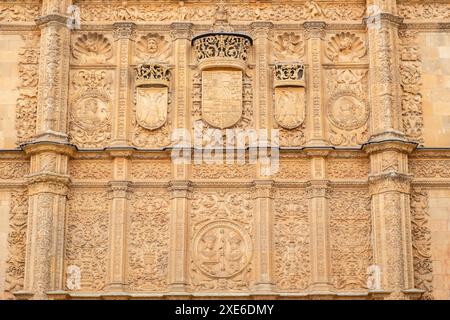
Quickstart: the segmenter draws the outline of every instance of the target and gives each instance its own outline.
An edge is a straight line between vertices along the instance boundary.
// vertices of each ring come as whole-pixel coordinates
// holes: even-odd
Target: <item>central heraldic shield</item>
[[[226,70],[209,70],[202,73],[202,119],[212,126],[221,129],[228,128],[236,124],[241,118],[243,110],[242,93],[242,71]]]
[[[152,130],[159,128],[164,125],[167,120],[168,106],[168,87],[137,87],[136,110],[136,119],[139,125],[147,129]]]
[[[274,117],[277,123],[282,127],[288,129],[292,129],[296,128],[301,125],[304,121],[305,117],[305,87],[280,87],[275,89],[275,108]]]

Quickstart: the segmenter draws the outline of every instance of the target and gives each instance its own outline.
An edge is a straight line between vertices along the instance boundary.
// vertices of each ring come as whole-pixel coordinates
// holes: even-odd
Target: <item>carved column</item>
[[[44,0],[42,4],[42,16],[35,20],[41,31],[38,97],[36,135],[30,143],[21,146],[30,158],[30,173],[28,177],[28,187],[29,199],[24,291],[15,293],[18,298],[47,299],[50,294],[64,290],[64,237],[66,198],[70,180],[68,174],[68,161],[70,156],[74,151],[72,147],[67,146],[67,100],[70,42],[70,31],[67,25],[67,18],[64,14],[71,1]]]
[[[38,102],[36,131],[37,133],[35,140],[50,141],[61,143],[67,142],[67,102],[69,63],[70,37],[70,31],[67,25],[67,18],[64,14],[68,6],[73,2],[68,0],[62,1],[47,0],[43,2],[42,16],[36,19],[36,23],[41,29],[41,37],[39,71]]]
[[[391,0],[385,1],[373,0],[368,2],[368,12],[369,16],[365,19],[367,25],[369,44],[369,61],[370,69],[369,76],[370,84],[371,126],[371,141],[378,141],[395,138],[399,138],[403,139],[405,135],[402,131],[401,126],[400,82],[398,52],[398,27],[404,20],[396,15],[396,0]]]
[[[129,106],[131,103],[131,90],[130,63],[131,55],[130,57],[131,46],[134,36],[136,25],[130,22],[119,22],[114,24],[114,37],[118,43],[117,46],[118,50],[117,61],[117,70],[118,74],[117,79],[117,91],[118,97],[114,114],[115,121],[114,122],[113,138],[112,143],[113,146],[124,146],[128,145],[129,120],[127,116]]]
[[[408,156],[415,148],[417,144],[398,141],[387,141],[376,143],[369,143],[363,149],[370,154],[371,164],[371,171],[369,176],[370,192],[372,199],[372,223],[373,263],[381,270],[381,291],[386,291],[390,294],[389,299],[395,299],[414,298],[422,292],[414,288],[414,278],[411,229],[410,192],[412,176],[408,171]]]
[[[305,33],[305,37],[307,41],[308,53],[306,60],[308,65],[307,72],[309,92],[307,103],[309,110],[306,111],[308,119],[307,124],[309,127],[308,132],[307,145],[326,145],[328,144],[325,137],[325,124],[326,118],[324,117],[325,113],[323,109],[324,102],[323,93],[324,84],[322,70],[322,43],[325,37],[326,22],[317,21],[304,22]]]
[[[16,293],[18,298],[46,299],[49,292],[62,291],[65,287],[63,282],[64,276],[64,235],[66,204],[66,197],[70,180],[68,174],[68,160],[74,149],[68,146],[57,144],[45,143],[40,144],[31,144],[23,148],[31,158],[30,174],[28,180],[29,199],[27,241],[25,268],[25,276],[24,291]]]
[[[254,41],[255,59],[256,73],[255,82],[254,101],[256,102],[255,107],[255,114],[257,121],[257,127],[260,129],[265,129],[272,128],[272,115],[271,111],[272,99],[272,90],[270,71],[269,65],[270,35],[273,25],[271,22],[253,22],[251,25],[252,33]]]
[[[307,196],[309,200],[310,210],[311,250],[312,273],[310,289],[315,294],[325,295],[330,294],[332,289],[331,282],[331,251],[329,229],[329,195],[330,189],[329,182],[326,178],[326,157],[329,151],[323,150],[307,150],[308,155],[311,156],[311,175],[312,179],[308,182],[307,189]]]
[[[110,253],[109,255],[108,274],[106,290],[111,291],[120,292],[125,290],[126,280],[125,269],[126,269],[127,247],[126,249],[127,231],[128,207],[129,206],[131,181],[127,181],[130,164],[129,158],[131,155],[131,151],[122,150],[110,150],[110,154],[114,159],[114,164],[113,179],[109,184],[112,203],[109,222],[110,220],[109,231],[110,229],[109,242]]]
[[[255,213],[255,242],[256,246],[255,251],[256,260],[255,267],[255,291],[262,293],[268,293],[272,291],[274,286],[273,273],[274,273],[273,258],[273,199],[274,195],[273,180],[255,180],[255,194],[256,198]]]

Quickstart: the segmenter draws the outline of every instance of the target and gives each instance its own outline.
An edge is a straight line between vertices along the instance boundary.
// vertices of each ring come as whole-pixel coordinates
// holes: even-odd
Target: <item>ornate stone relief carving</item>
[[[27,175],[29,174],[30,166],[28,162],[18,161],[1,161],[0,168],[0,179],[11,180],[15,180],[22,179]]]
[[[137,63],[147,63],[151,62],[155,63],[168,63],[170,57],[172,53],[170,43],[166,39],[164,35],[154,33],[150,33],[146,35],[140,36],[136,43],[136,56],[135,58]]]
[[[235,164],[231,165],[211,165],[194,165],[192,168],[192,172],[193,178],[200,179],[249,179],[253,177],[255,170],[255,166],[247,164],[243,165],[239,165]]]
[[[421,87],[422,83],[422,76],[421,78],[422,67],[420,51],[417,41],[417,32],[405,30],[399,33],[401,45],[400,62],[400,77],[402,92],[401,100],[402,110],[402,118],[403,128],[409,139],[424,144],[423,135],[422,131],[424,123],[423,122],[423,113]]]
[[[306,198],[304,190],[280,189],[276,189],[274,201],[274,213],[275,221],[274,228],[275,250],[274,254],[275,266],[275,276],[278,289],[285,291],[298,291],[306,289],[310,283],[310,249],[309,210],[308,202]]]
[[[111,138],[112,125],[111,114],[112,110],[111,101],[111,92],[112,76],[110,72],[97,70],[82,70],[72,73],[72,87],[75,92],[71,99],[69,134],[69,138],[71,142],[82,148],[98,148],[107,145]]]
[[[108,180],[112,179],[112,164],[110,161],[94,160],[96,161],[82,160],[71,160],[69,163],[69,173],[72,179],[77,180],[89,180],[93,181],[100,180]]]
[[[68,197],[68,211],[66,228],[65,259],[66,265],[76,265],[80,267],[81,275],[81,291],[99,291],[103,289],[105,284],[106,278],[108,254],[109,216],[111,208],[108,199],[107,192],[98,190],[92,191],[72,190]]]
[[[440,159],[411,159],[409,165],[410,170],[412,174],[413,174],[415,178],[450,178],[450,160]]]
[[[301,60],[304,56],[305,46],[304,40],[302,35],[291,32],[285,32],[278,35],[275,38],[273,46],[274,46],[274,60],[282,62],[292,62]]]
[[[344,146],[361,144],[366,142],[368,131],[369,107],[367,101],[367,70],[355,69],[354,70],[346,69],[342,70],[338,69],[331,69],[327,71],[327,85],[329,96],[327,108],[328,118],[330,122],[329,135],[330,133],[330,142],[334,145],[340,145]]]
[[[132,161],[131,172],[131,177],[136,180],[169,180],[172,176],[172,169],[170,161],[151,161],[153,162],[146,161]]]
[[[167,282],[169,239],[169,213],[170,205],[169,194],[166,192],[144,191],[137,191],[132,194],[131,203],[132,210],[130,213],[128,235],[128,274],[127,279],[131,290],[165,291]]]
[[[170,144],[171,121],[169,117],[171,110],[170,106],[171,102],[169,89],[171,74],[169,68],[165,66],[157,64],[143,64],[137,66],[136,69],[134,108],[135,116],[132,121],[134,129],[132,141],[135,146],[142,147],[162,147]]]
[[[412,2],[408,3],[404,2],[405,3],[398,4],[398,15],[406,19],[417,20],[424,20],[437,19],[441,20],[450,18],[450,5],[447,3],[428,3]]]
[[[74,59],[74,62],[84,64],[103,64],[109,62],[113,54],[113,50],[111,40],[107,37],[100,33],[94,32],[89,32],[76,37],[73,43],[72,48],[72,55]]]
[[[233,291],[250,290],[250,274],[252,266],[253,236],[253,211],[254,201],[249,192],[220,190],[216,192],[209,192],[197,191],[193,193],[191,221],[191,259],[190,272],[192,289],[196,291]]]
[[[427,300],[433,300],[433,268],[431,250],[431,234],[428,207],[428,192],[419,188],[413,188],[411,195],[411,214],[412,232],[413,252],[414,274],[415,287],[425,291],[421,298]]]
[[[33,22],[39,16],[40,12],[40,7],[41,7],[39,3],[34,4],[16,3],[12,3],[2,2],[0,5],[0,22]]]
[[[353,33],[349,32],[342,32],[333,36],[332,36],[328,42],[326,52],[327,57],[334,63],[338,63],[341,62],[345,63],[354,62],[359,62],[366,54],[367,50],[366,45],[362,39],[357,35]]]
[[[9,222],[9,231],[7,240],[8,250],[8,256],[6,264],[5,285],[5,291],[9,293],[11,298],[13,292],[23,290],[25,271],[26,239],[27,227],[28,205],[28,194],[26,190],[12,191],[11,200]]]
[[[265,3],[251,4],[235,4],[225,6],[229,19],[235,21],[303,21],[309,19],[321,19],[335,21],[361,21],[365,11],[365,4],[343,3],[337,4],[331,1],[326,3],[313,1],[306,1],[306,3],[292,4],[269,4]],[[191,5],[166,3],[162,5],[157,4],[150,6],[143,4],[135,4],[104,7],[106,6],[85,1],[78,4],[81,8],[81,16],[84,21],[109,21],[128,20],[143,21],[213,21],[217,11],[215,4],[201,4]]]
[[[20,81],[18,86],[19,94],[16,107],[16,121],[15,125],[17,133],[17,144],[21,144],[29,140],[35,135],[36,131],[37,107],[37,91],[39,79],[39,68],[38,64],[39,60],[39,35],[24,35],[22,37],[25,43],[19,54],[19,77]]]
[[[369,172],[369,159],[350,159],[330,158],[327,162],[327,174],[329,178],[336,179],[350,179],[367,180],[367,176]]]
[[[361,290],[367,287],[367,268],[372,264],[371,231],[370,197],[367,191],[336,191],[331,192],[330,203],[330,224],[331,264],[334,286],[338,289],[344,289],[348,290],[357,289]]]
[[[310,175],[310,164],[308,159],[304,159],[286,160],[281,159],[280,163],[280,167],[277,174],[275,175],[275,179],[280,180],[288,180],[292,181],[297,180],[305,180],[309,179]]]

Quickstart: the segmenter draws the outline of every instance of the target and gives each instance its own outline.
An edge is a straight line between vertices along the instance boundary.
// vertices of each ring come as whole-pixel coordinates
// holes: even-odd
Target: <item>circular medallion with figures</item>
[[[110,104],[109,97],[104,94],[100,92],[90,92],[84,94],[77,99],[74,103],[74,115],[76,120],[82,127],[87,128],[95,128],[101,125],[108,120],[109,116],[109,102]]]
[[[359,99],[353,92],[349,92],[343,91],[331,97],[328,104],[328,116],[332,124],[337,127],[344,130],[351,130],[356,129],[362,126],[367,122],[369,115],[369,109],[367,104]]]
[[[250,236],[236,224],[226,221],[218,221],[208,224],[199,230],[194,239],[193,244],[193,254],[194,262],[202,272],[209,276],[217,278],[229,278],[234,276],[241,272],[250,262],[252,248]]]

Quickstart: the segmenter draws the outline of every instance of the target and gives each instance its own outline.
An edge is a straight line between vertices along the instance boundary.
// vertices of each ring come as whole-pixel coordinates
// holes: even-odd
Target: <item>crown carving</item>
[[[276,64],[274,71],[275,76],[274,85],[275,87],[290,86],[298,86],[303,87],[305,86],[304,71],[304,65],[300,64]]]
[[[169,67],[157,64],[140,64],[135,68],[136,76],[136,87],[157,86],[164,86],[168,87],[170,82],[170,69]]]
[[[220,32],[216,33],[209,33],[198,36],[192,40],[192,44],[196,52],[199,68],[202,70],[210,68],[225,67],[237,68],[243,70],[246,68],[249,54],[249,50],[252,44],[252,39],[247,35],[236,33],[231,33]]]

